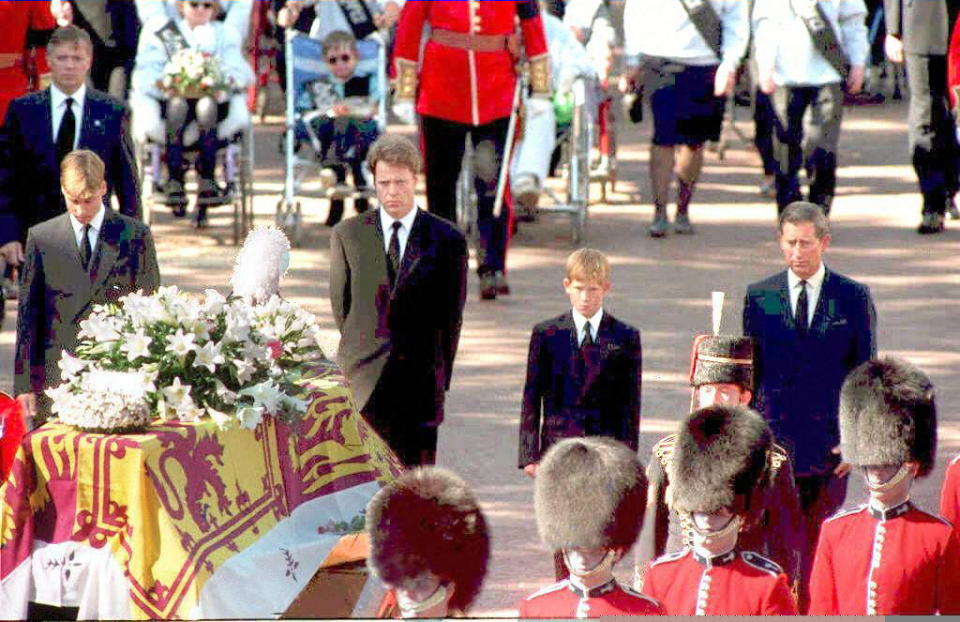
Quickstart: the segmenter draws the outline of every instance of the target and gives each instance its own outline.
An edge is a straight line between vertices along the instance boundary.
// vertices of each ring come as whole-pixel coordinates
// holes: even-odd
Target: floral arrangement
[[[142,431],[153,417],[144,399],[144,387],[138,384],[139,379],[135,374],[107,371],[92,371],[81,380],[83,391],[60,404],[59,415],[61,422],[92,432],[109,433],[135,432]]]
[[[180,95],[188,98],[213,97],[219,101],[224,99],[233,87],[233,81],[222,74],[219,60],[209,53],[190,48],[186,48],[176,53],[166,65],[157,86],[169,95]]]
[[[257,305],[236,297],[228,298],[211,289],[202,296],[188,295],[174,286],[161,288],[154,295],[129,294],[114,304],[98,305],[81,324],[76,356],[64,351],[60,363],[63,383],[46,391],[53,401],[52,410],[64,420],[77,421],[78,396],[93,393],[91,383],[105,371],[125,372],[123,384],[139,387],[139,398],[155,415],[191,423],[209,415],[222,429],[236,424],[253,429],[267,413],[293,420],[304,414],[308,402],[297,398],[303,363],[323,357],[316,317],[276,295]],[[87,416],[104,419],[104,414],[94,409]]]

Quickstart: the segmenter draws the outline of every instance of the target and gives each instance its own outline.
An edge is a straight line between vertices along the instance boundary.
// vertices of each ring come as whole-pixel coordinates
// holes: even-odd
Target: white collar
[[[380,222],[384,236],[389,236],[394,222],[400,222],[405,233],[409,233],[412,229],[413,224],[419,209],[415,204],[414,207],[406,215],[399,219],[395,219],[391,216],[381,206],[379,209]]]
[[[603,315],[603,308],[601,307],[592,317],[588,318],[584,316],[575,309],[572,309],[572,315],[578,334],[583,331],[584,326],[587,321],[589,321],[591,325],[593,338],[596,339],[598,331]]]
[[[810,278],[806,279],[808,286],[815,292],[819,292],[825,277],[825,264],[821,261],[819,268]],[[790,268],[787,272],[789,290],[792,291],[798,286],[801,280]]]
[[[103,205],[98,212],[89,223],[94,232],[99,233],[105,218],[106,208]],[[79,238],[80,235],[84,226],[74,215],[68,212],[69,218],[76,237]]]
[[[74,110],[75,112],[82,107],[85,100],[86,88],[86,84],[81,85],[72,95],[67,95],[55,85],[51,83],[50,88],[52,109],[57,110],[64,102],[68,97],[73,98],[75,107]]]

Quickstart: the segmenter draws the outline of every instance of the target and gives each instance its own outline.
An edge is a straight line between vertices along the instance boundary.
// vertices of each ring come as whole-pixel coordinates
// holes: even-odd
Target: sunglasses
[[[338,56],[334,55],[326,58],[328,64],[333,65],[340,63],[346,63],[350,62],[353,58],[353,56],[349,54],[342,54]]]
[[[196,9],[201,8],[207,9],[211,9],[215,6],[213,2],[206,2],[190,1],[189,4],[192,8]]]

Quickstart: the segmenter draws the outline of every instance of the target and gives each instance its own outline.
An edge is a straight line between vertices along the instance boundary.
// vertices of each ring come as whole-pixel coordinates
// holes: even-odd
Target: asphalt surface
[[[606,204],[592,205],[586,244],[606,252],[613,263],[613,287],[604,309],[642,330],[644,361],[640,452],[646,462],[651,446],[688,411],[690,392],[686,378],[693,335],[710,331],[710,293],[716,289],[727,293],[722,331],[738,334],[745,285],[783,268],[775,238],[775,205],[758,195],[759,159],[748,144],[734,141],[722,162],[709,153],[691,212],[696,235],[653,240],[645,234],[652,213],[646,176],[648,125],[620,127],[620,182]],[[568,308],[561,284],[565,258],[572,249],[566,216],[543,216],[537,224],[522,224],[511,249],[509,278],[514,294],[491,302],[479,302],[473,274],[461,342],[439,442],[438,463],[459,472],[476,490],[492,527],[493,555],[485,587],[472,613],[483,616],[513,616],[519,599],[552,581],[552,556],[539,545],[532,508],[532,481],[517,469],[517,431],[529,336],[533,324]],[[943,467],[960,449],[959,387],[960,337],[953,330],[958,317],[960,222],[949,222],[946,233],[928,238],[915,234],[921,204],[906,149],[906,105],[897,102],[879,106],[848,108],[840,148],[839,188],[832,215],[833,242],[825,258],[830,268],[870,285],[878,308],[880,353],[906,357],[929,373],[936,385],[940,426],[939,457],[935,474],[916,484],[914,499],[927,508],[935,510]],[[236,248],[231,245],[228,210],[215,211],[211,228],[201,233],[159,208],[154,224],[163,281],[196,292],[212,286],[226,293]],[[306,219],[302,246],[293,252],[290,272],[283,284],[284,295],[317,313],[333,350],[337,339],[328,303],[327,274],[329,230],[322,225],[327,203],[317,198],[303,198]],[[256,128],[256,222],[269,224],[282,188],[282,159],[277,149],[281,119],[272,117]],[[11,390],[16,306],[11,300],[0,338],[0,389]],[[852,503],[863,495],[855,477],[847,499]],[[749,136],[753,125],[741,120],[739,127]],[[632,568],[625,561],[619,574],[628,577]]]

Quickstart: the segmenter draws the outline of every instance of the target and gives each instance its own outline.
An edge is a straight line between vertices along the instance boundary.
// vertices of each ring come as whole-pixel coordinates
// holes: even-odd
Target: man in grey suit
[[[958,167],[960,156],[947,90],[947,55],[950,31],[960,12],[960,0],[884,0],[887,36],[884,44],[887,56],[896,63],[906,63],[910,96],[908,122],[910,152],[923,199],[922,219],[917,231],[921,234],[935,234],[944,231],[944,216],[947,209],[955,210],[953,196],[958,190]]]
[[[331,238],[330,295],[333,314],[341,334],[338,361],[351,384],[356,404],[366,418],[408,467],[435,463],[438,425],[443,421],[445,392],[449,390],[454,359],[457,351],[466,292],[467,250],[464,236],[449,222],[418,208],[414,200],[416,176],[420,168],[420,153],[408,139],[386,134],[371,147],[367,160],[373,173],[380,208],[343,221],[334,230]]]
[[[62,351],[75,348],[80,323],[95,304],[114,302],[124,295],[140,289],[150,293],[158,287],[160,279],[154,245],[149,228],[141,222],[117,213],[102,204],[106,190],[104,162],[93,151],[77,150],[66,155],[61,164],[61,186],[67,209],[66,213],[31,227],[27,236],[24,268],[21,277],[15,365],[15,391],[28,419],[47,416],[48,402],[42,391],[59,383],[60,375],[58,365]]]

